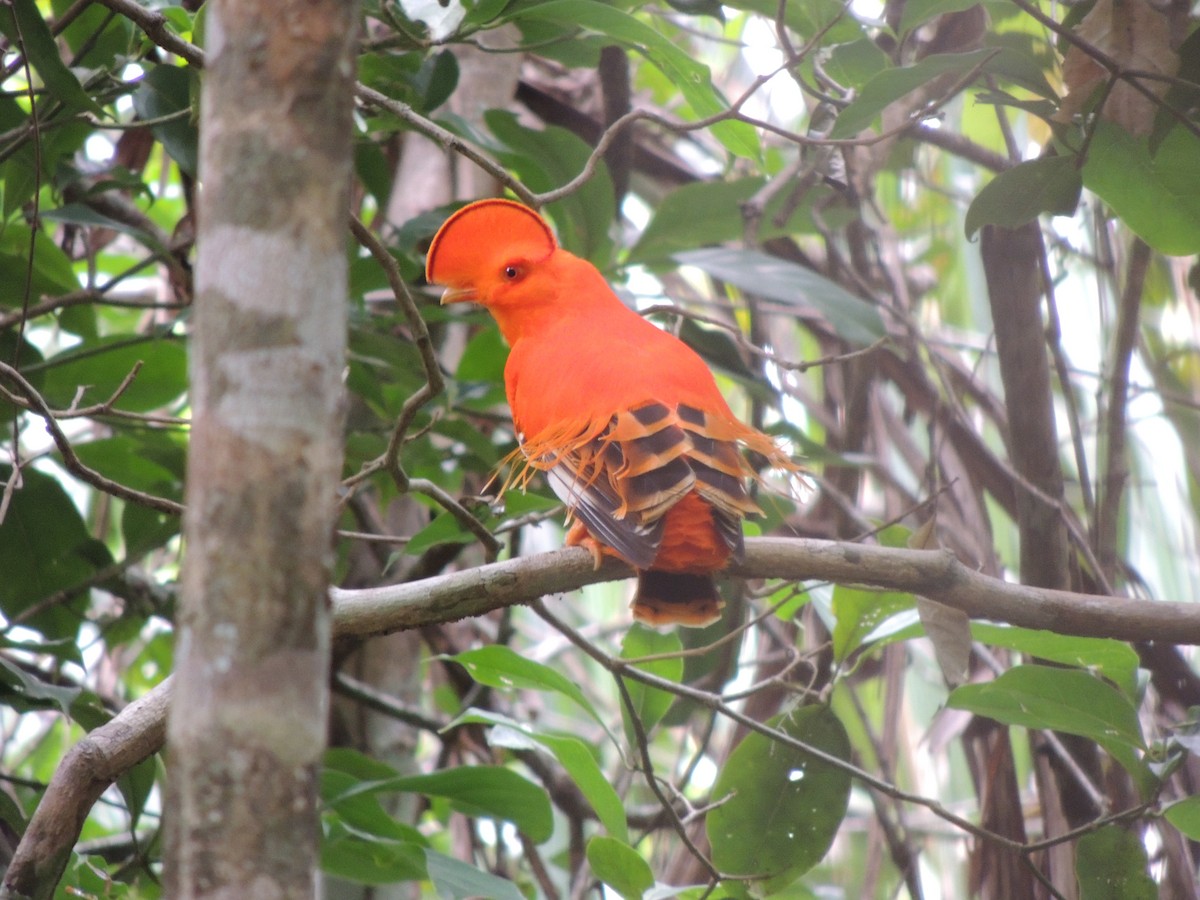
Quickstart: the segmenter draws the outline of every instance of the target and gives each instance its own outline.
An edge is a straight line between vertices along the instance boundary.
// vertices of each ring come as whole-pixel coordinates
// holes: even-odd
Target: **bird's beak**
[[[477,292],[471,288],[458,288],[452,287],[445,290],[441,297],[440,304],[444,305],[463,302],[478,302]]]

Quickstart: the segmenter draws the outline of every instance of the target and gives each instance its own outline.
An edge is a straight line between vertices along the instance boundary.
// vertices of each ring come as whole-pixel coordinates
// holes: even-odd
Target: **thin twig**
[[[64,465],[69,472],[102,492],[121,499],[165,513],[176,515],[183,513],[183,506],[178,502],[133,489],[112,480],[85,465],[76,454],[69,440],[59,426],[54,414],[40,393],[24,377],[19,371],[5,363],[0,362],[0,375],[16,385],[18,392],[27,400],[32,411],[42,418],[46,428],[62,456]]]
[[[420,493],[435,500],[454,516],[456,520],[477,537],[483,546],[488,561],[495,560],[501,544],[490,531],[458,501],[438,485],[426,479],[412,479],[403,469],[399,457],[408,435],[408,431],[419,410],[434,396],[443,391],[445,383],[426,324],[420,313],[395,260],[380,240],[356,216],[350,216],[350,228],[357,241],[367,249],[384,271],[396,301],[404,314],[421,359],[425,381],[403,404],[383,455],[363,465],[360,471],[342,482],[347,487],[352,487],[382,470],[390,473],[401,491]]]
[[[713,882],[720,880],[721,876],[707,856],[700,851],[687,832],[687,828],[676,811],[673,804],[663,793],[655,773],[649,750],[649,741],[641,718],[620,672],[610,667],[633,732],[641,761],[641,770],[648,785],[669,817],[671,824],[686,848],[708,873]],[[553,626],[556,620],[543,614],[545,609],[540,600],[534,603],[534,610]],[[631,667],[622,667],[629,671],[641,671]]]

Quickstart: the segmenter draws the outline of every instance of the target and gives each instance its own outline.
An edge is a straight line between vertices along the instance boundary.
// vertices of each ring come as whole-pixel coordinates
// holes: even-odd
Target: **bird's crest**
[[[430,246],[426,261],[426,278],[432,284],[450,284],[476,272],[480,266],[491,264],[491,249],[503,247],[505,253],[535,260],[547,257],[557,249],[557,242],[548,224],[536,211],[519,203],[504,199],[489,199],[469,204],[450,216],[437,232]]]

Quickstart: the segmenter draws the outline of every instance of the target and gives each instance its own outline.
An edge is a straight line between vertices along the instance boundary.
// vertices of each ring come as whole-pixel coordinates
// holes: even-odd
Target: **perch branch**
[[[920,594],[978,618],[1075,635],[1176,644],[1200,644],[1200,605],[1165,601],[1151,602],[1030,587],[994,579],[965,566],[947,551],[899,549],[812,539],[758,538],[746,540],[746,559],[734,572],[744,577],[831,581]],[[360,590],[331,589],[334,633],[339,636],[368,636],[461,619],[598,582],[630,577],[631,569],[614,560],[595,571],[590,553],[583,548],[568,548],[401,584]],[[50,897],[94,799],[125,770],[162,747],[170,682],[166,682],[81,740],[58,768],[13,858],[0,891],[0,899]]]

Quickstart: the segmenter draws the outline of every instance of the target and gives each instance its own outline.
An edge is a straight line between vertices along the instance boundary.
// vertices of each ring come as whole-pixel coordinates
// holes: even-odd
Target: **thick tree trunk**
[[[346,226],[349,191],[354,44],[357,5],[349,0],[215,0],[207,18],[208,58],[201,104],[201,207],[192,365],[194,414],[188,473],[185,562],[173,708],[168,726],[169,759],[166,892],[171,897],[306,897],[316,892],[317,772],[325,743],[330,625],[327,602],[336,485],[340,474],[346,287]]]

